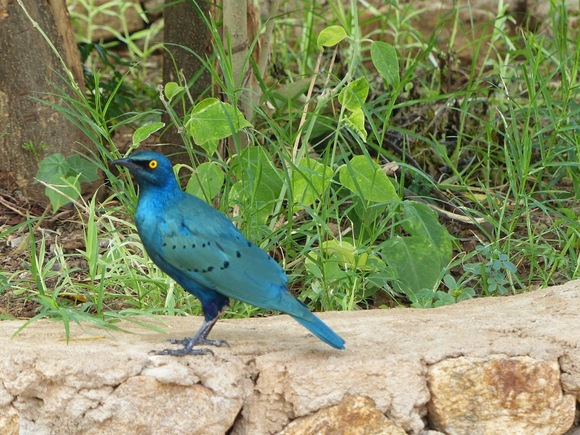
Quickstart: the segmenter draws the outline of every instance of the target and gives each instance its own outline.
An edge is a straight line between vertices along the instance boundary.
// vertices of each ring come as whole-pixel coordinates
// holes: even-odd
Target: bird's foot
[[[196,355],[215,354],[211,349],[200,348],[202,349],[196,349],[190,348],[187,346],[182,347],[184,348],[178,349],[171,349],[155,350],[150,352],[156,355],[168,355],[177,356]]]
[[[229,343],[225,340],[212,340],[204,338],[198,338],[193,345],[194,346],[200,345],[213,346],[218,347],[225,346],[229,347]],[[182,345],[186,347],[191,343],[192,338],[187,337],[182,339],[171,339],[167,341],[171,342],[169,343]]]
[[[211,340],[204,338],[187,337],[182,339],[173,339],[167,340],[172,344],[182,345],[184,347],[180,349],[165,349],[157,351],[151,351],[157,355],[170,355],[175,356],[196,355],[215,354],[211,349],[201,348],[194,348],[195,346],[202,345],[219,347],[224,345],[229,346],[226,340]]]

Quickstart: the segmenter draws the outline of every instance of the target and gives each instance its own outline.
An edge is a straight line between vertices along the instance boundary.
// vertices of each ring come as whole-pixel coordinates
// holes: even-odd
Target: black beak
[[[130,170],[135,169],[138,167],[135,163],[131,161],[127,158],[123,158],[125,159],[120,159],[112,161],[111,160],[111,164],[120,166],[124,166]]]

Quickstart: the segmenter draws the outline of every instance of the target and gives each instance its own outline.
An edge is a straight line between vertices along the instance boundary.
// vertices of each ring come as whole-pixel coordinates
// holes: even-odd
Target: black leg
[[[168,340],[173,344],[179,344],[184,347],[180,349],[166,349],[158,351],[152,351],[158,355],[171,355],[175,356],[194,355],[202,355],[210,353],[213,354],[213,351],[209,349],[194,349],[195,346],[202,345],[216,346],[217,347],[229,344],[224,340],[210,340],[206,338],[220,316],[216,316],[215,318],[209,321],[205,320],[201,327],[193,337],[187,337],[183,339],[178,339]]]

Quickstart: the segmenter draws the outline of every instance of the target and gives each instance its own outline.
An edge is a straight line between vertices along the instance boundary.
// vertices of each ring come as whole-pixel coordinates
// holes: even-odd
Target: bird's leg
[[[227,341],[223,340],[210,340],[206,338],[220,316],[217,316],[213,319],[209,320],[204,320],[204,322],[196,334],[192,337],[188,337],[181,339],[173,339],[168,341],[173,344],[180,344],[184,346],[182,349],[166,349],[154,352],[159,355],[172,355],[176,356],[191,355],[200,355],[209,353],[213,353],[213,351],[209,349],[192,349],[198,345],[209,345],[218,347],[224,345],[228,345]]]
[[[223,340],[214,340],[206,339],[218,319],[218,317],[216,317],[209,321],[204,321],[204,322],[194,337],[186,337],[182,339],[170,339],[169,342],[173,344],[180,344],[184,346],[188,346],[193,340],[194,345],[206,345],[219,347],[223,345],[228,345],[227,341]]]

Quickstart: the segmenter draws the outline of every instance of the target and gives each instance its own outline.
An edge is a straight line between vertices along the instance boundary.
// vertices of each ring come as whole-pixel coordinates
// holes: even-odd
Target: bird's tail
[[[293,310],[293,312],[289,314],[298,322],[310,331],[320,339],[331,346],[338,349],[345,349],[345,341],[320,319],[315,315],[309,311],[307,307],[301,304],[303,309],[297,310]],[[299,314],[295,312],[299,310]]]

